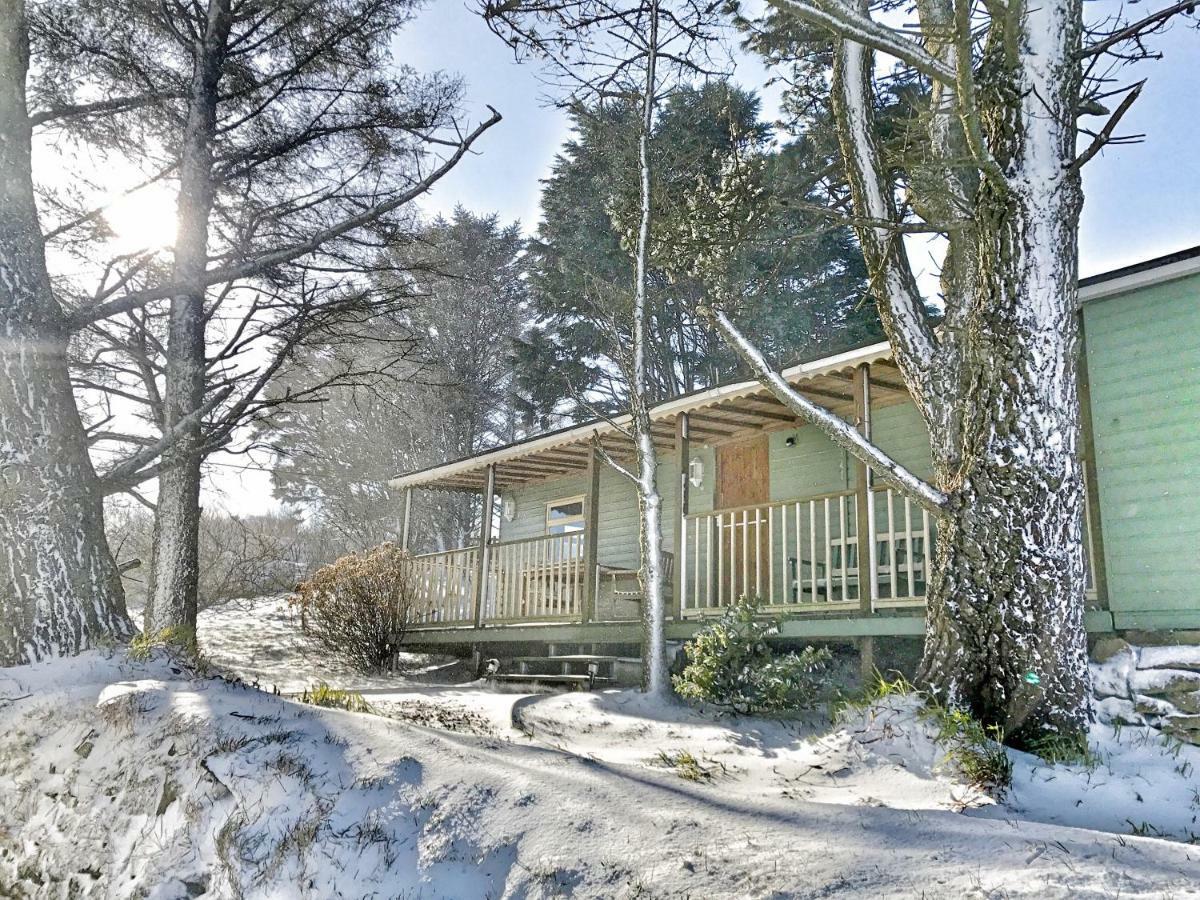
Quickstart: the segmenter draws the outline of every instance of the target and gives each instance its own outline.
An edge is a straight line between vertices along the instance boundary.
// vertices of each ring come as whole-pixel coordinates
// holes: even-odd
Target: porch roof
[[[632,444],[621,428],[629,423],[628,414],[610,420],[598,419],[525,439],[475,455],[398,476],[388,482],[394,488],[420,487],[429,489],[483,491],[488,465],[495,465],[497,489],[587,470],[592,441],[597,438],[608,453],[627,459],[632,454]],[[651,410],[655,443],[660,450],[673,449],[676,439],[675,418],[681,413],[688,413],[691,440],[707,444],[738,440],[772,430],[793,429],[804,425],[756,380],[745,380],[709,388],[658,403]],[[854,414],[853,370],[862,363],[871,363],[872,406],[885,406],[905,401],[909,394],[893,362],[887,341],[791,366],[781,374],[804,395],[848,419]]]

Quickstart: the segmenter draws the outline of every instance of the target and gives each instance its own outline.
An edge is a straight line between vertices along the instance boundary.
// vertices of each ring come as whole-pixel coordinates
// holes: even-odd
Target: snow
[[[319,681],[335,684],[343,689],[362,690],[406,683],[410,678],[435,676],[440,668],[453,668],[453,658],[402,652],[400,662],[404,676],[364,676],[339,663],[301,633],[298,618],[285,595],[232,600],[201,610],[198,617],[197,636],[203,654],[212,663],[251,684],[289,694],[299,693]]]
[[[688,897],[1200,897],[1200,850],[1186,843],[1196,827],[1198,748],[1166,743],[1150,728],[1096,725],[1092,766],[1052,766],[1013,752],[1015,784],[1001,803],[962,782],[913,696],[893,696],[832,721],[822,713],[787,722],[735,717],[651,699],[635,691],[558,694],[498,693],[479,683],[433,684],[409,677],[382,679],[362,690],[375,715],[319,709],[221,677],[203,676],[162,656],[139,664],[118,650],[0,671],[0,896],[19,884],[34,896],[157,897]],[[256,643],[287,623],[273,600],[207,613],[199,636],[212,655],[230,660],[239,636],[247,658],[240,665],[279,684],[313,677],[305,653],[281,662]]]

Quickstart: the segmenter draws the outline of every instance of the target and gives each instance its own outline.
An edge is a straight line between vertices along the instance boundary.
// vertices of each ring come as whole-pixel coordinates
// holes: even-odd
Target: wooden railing
[[[715,613],[742,596],[757,596],[768,606],[812,613],[862,611],[923,605],[937,526],[927,510],[894,489],[882,486],[871,489],[868,514],[869,603],[863,603],[859,561],[858,496],[853,490],[733,509],[687,515],[681,522],[684,530],[680,556],[674,563],[681,568],[679,606],[684,617]],[[487,547],[482,622],[498,624],[581,620],[584,611],[585,535],[584,531],[492,543]],[[418,596],[413,626],[468,625],[475,622],[477,548],[470,548],[415,556],[411,562]],[[1094,597],[1094,546],[1085,516],[1088,597]]]
[[[497,622],[517,622],[579,619],[582,614],[585,576],[584,557],[584,531],[494,543],[489,546],[489,578],[484,600],[484,620]]]
[[[421,625],[474,623],[475,581],[478,549],[468,548],[426,554],[414,557],[411,561],[413,583],[416,593],[413,624]]]
[[[858,604],[857,539],[855,532],[857,501],[853,492],[846,491],[812,497],[687,516],[684,520],[683,558],[677,562],[683,567],[681,610],[685,616],[721,609],[743,595],[757,596],[769,605],[835,608]]]

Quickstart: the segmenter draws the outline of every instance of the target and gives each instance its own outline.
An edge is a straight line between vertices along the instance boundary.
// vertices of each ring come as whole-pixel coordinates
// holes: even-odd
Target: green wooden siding
[[[1200,277],[1193,276],[1086,303],[1083,308],[1101,510],[1110,605],[1117,628],[1200,628]]]
[[[799,426],[794,429],[771,432],[769,438],[771,500],[783,500],[841,491],[854,486],[855,473],[847,455],[814,426]],[[635,491],[626,478],[606,466],[601,469],[598,556],[601,564],[618,567],[635,567],[638,563],[638,514]],[[512,522],[501,522],[500,540],[534,537],[545,533],[545,509],[548,502],[586,493],[584,476],[569,476],[529,484],[509,492],[517,501],[517,513]],[[874,411],[874,434],[883,447],[922,475],[930,469],[928,438],[923,423],[910,403]],[[673,454],[660,459],[659,486],[663,499],[663,525],[664,547],[672,547],[677,513],[675,465]],[[715,481],[715,451],[710,447],[693,444],[691,458],[699,457],[705,467],[702,485],[690,489],[690,508],[693,513],[712,510]],[[788,438],[794,438],[794,447],[785,445]]]

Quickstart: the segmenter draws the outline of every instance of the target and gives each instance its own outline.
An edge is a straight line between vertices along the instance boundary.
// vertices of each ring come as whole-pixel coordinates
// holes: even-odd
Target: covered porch
[[[743,595],[757,596],[775,614],[827,623],[813,632],[914,634],[912,618],[923,615],[930,558],[937,539],[936,521],[919,504],[889,486],[877,485],[865,467],[836,450],[822,433],[798,420],[757,382],[740,382],[660,403],[652,412],[659,465],[672,631],[684,635]],[[593,639],[604,632],[625,636],[641,615],[636,534],[636,499],[595,448],[623,461],[632,457],[632,446],[619,420],[592,422],[393,479],[404,498],[402,540],[407,547],[413,490],[469,491],[481,497],[484,527],[473,546],[415,556],[411,564],[419,602],[412,627],[426,636],[467,642],[485,628],[489,642],[514,629],[526,638],[541,629],[554,640]],[[885,342],[785,370],[784,375],[798,390],[837,413],[871,438],[877,421],[883,429],[876,439],[908,454],[918,469],[929,445]],[[1088,506],[1089,606],[1100,606],[1092,505]]]

